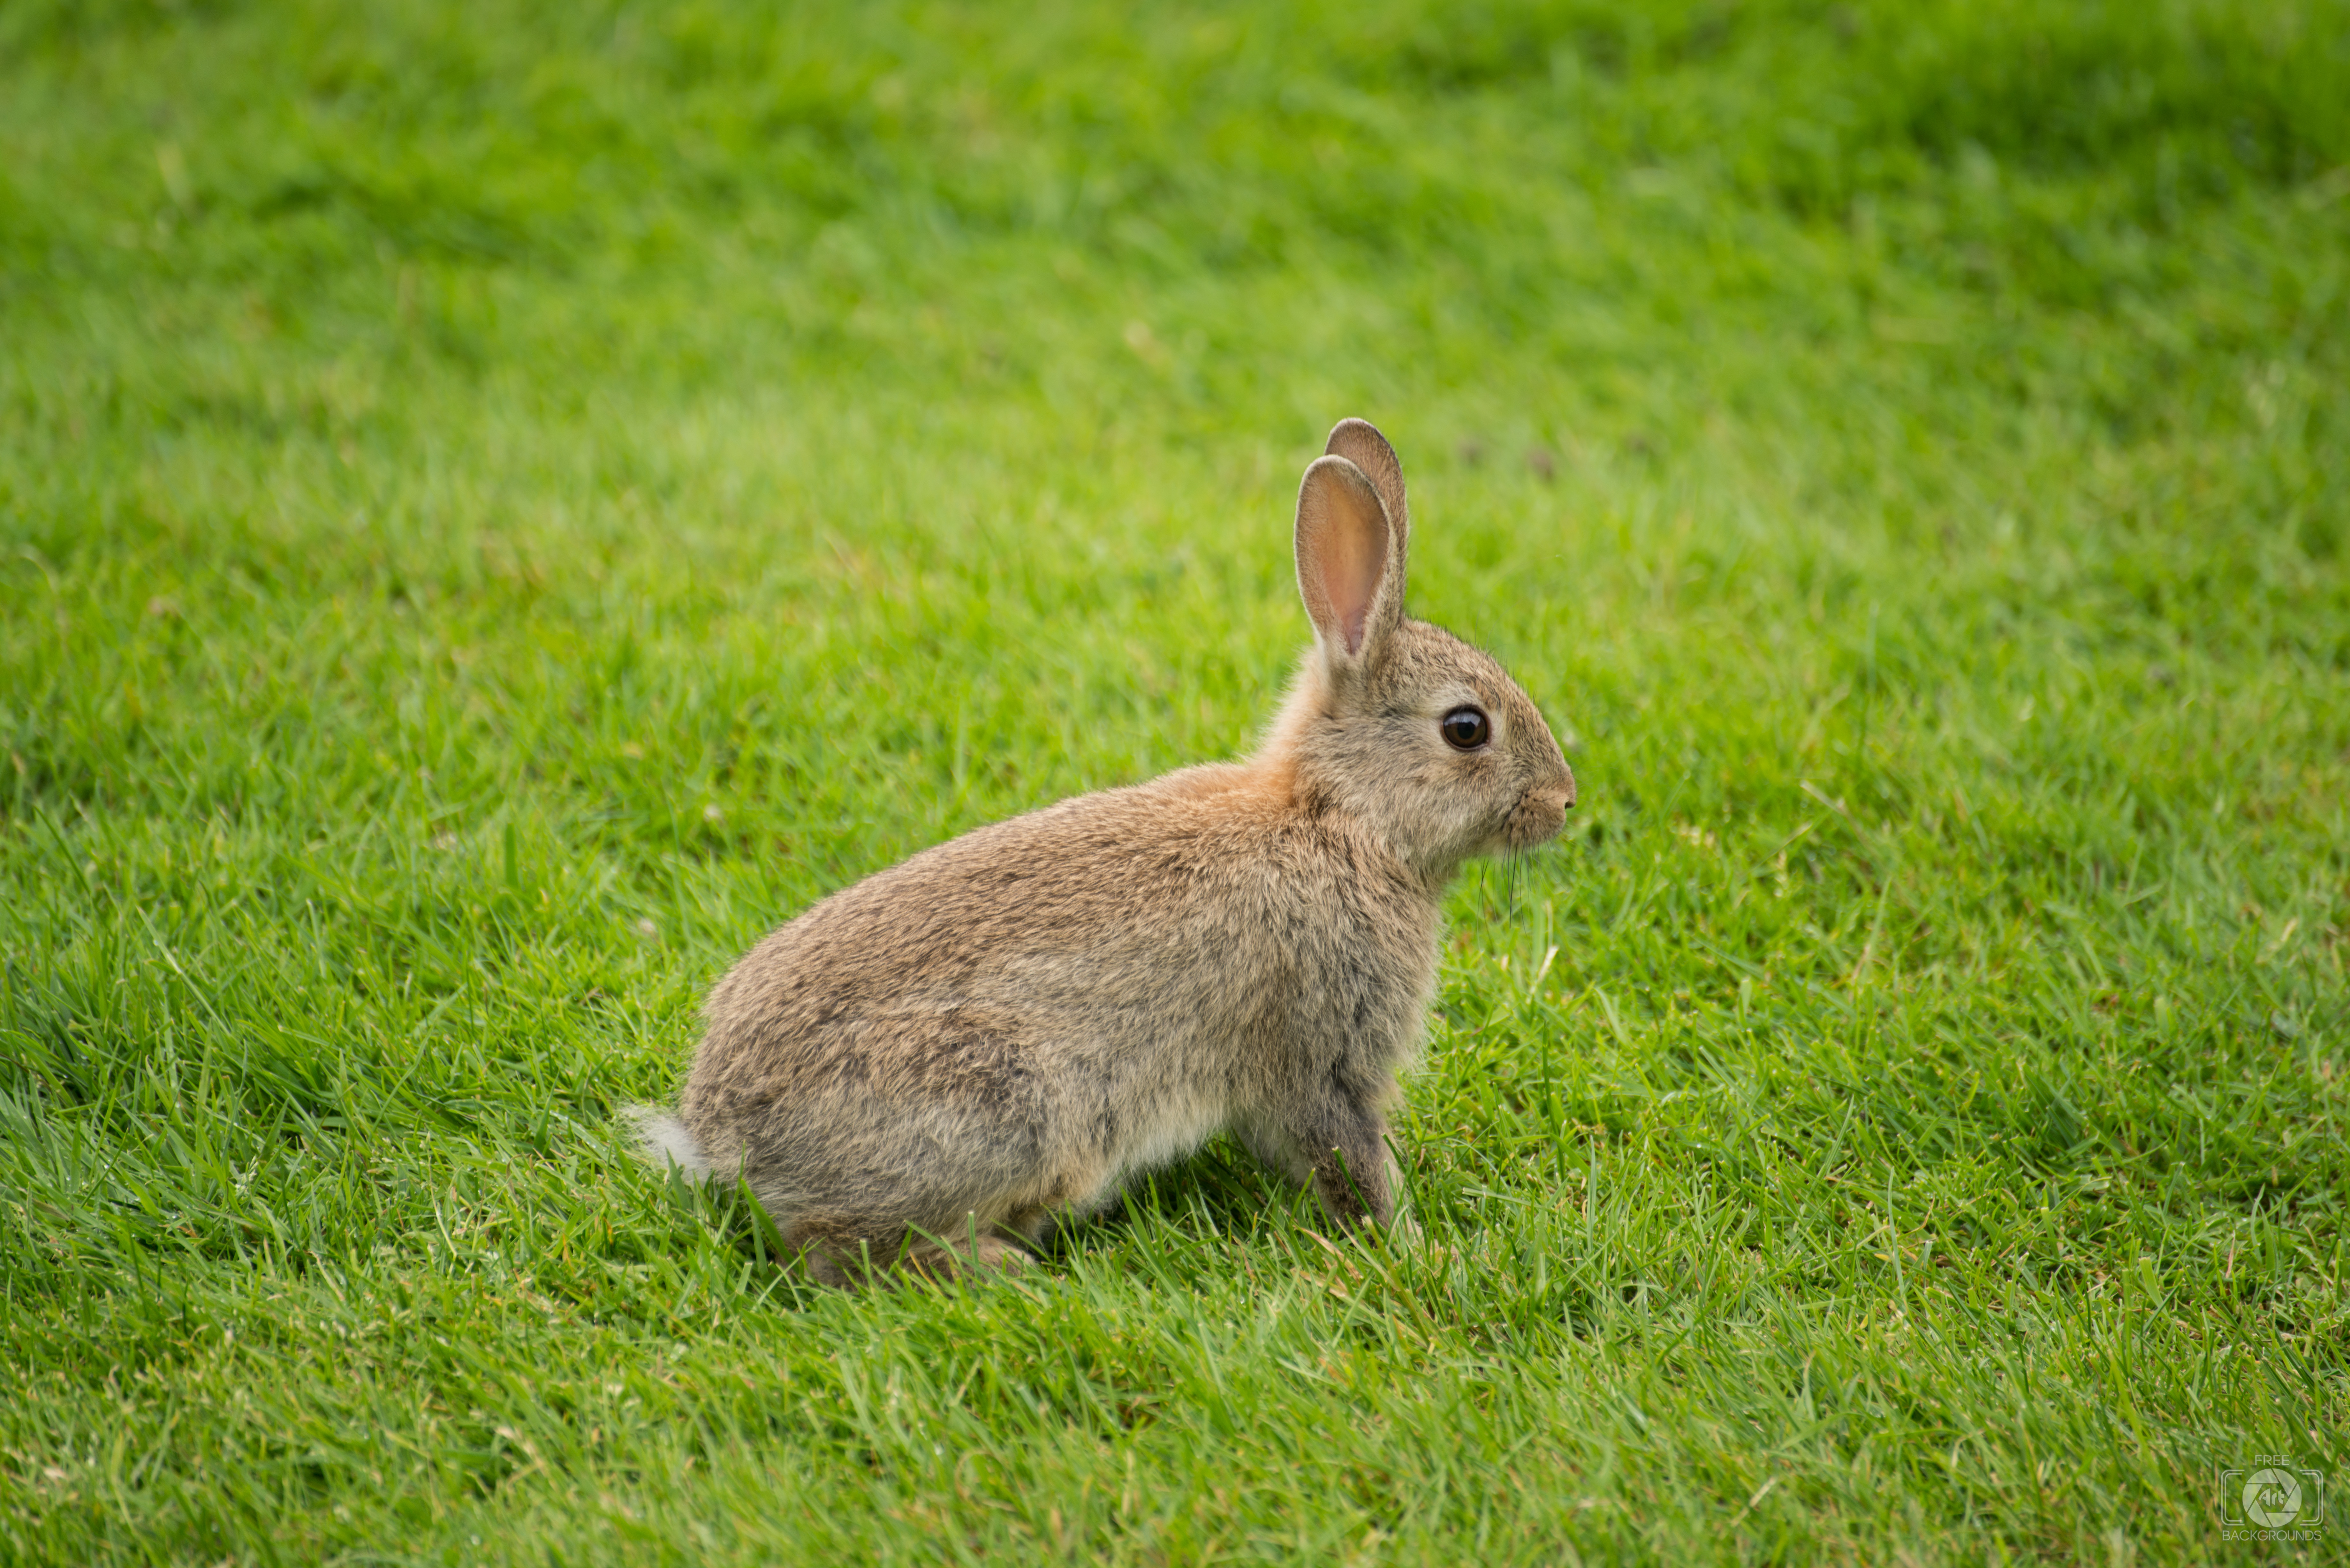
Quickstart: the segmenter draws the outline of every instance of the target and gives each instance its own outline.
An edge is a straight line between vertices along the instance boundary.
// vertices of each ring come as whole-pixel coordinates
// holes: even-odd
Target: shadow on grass
[[[1220,1136],[1186,1160],[1132,1179],[1120,1197],[1100,1214],[1067,1220],[1055,1227],[1043,1252],[1048,1260],[1124,1241],[1145,1228],[1248,1237],[1296,1200],[1297,1191],[1273,1176],[1236,1141]]]

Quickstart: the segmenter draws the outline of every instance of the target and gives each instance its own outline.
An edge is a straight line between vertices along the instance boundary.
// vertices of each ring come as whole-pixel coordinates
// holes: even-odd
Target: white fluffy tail
[[[659,1169],[676,1168],[691,1180],[706,1180],[712,1173],[712,1162],[679,1118],[664,1107],[654,1106],[624,1106],[619,1115],[634,1125],[639,1157]]]

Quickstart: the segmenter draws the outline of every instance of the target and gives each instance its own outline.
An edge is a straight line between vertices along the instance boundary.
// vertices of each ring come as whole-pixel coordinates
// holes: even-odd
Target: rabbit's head
[[[1294,768],[1293,791],[1312,810],[1337,811],[1369,829],[1408,865],[1440,880],[1471,856],[1530,848],[1555,836],[1575,799],[1575,784],[1560,749],[1533,701],[1492,657],[1434,626],[1408,618],[1404,607],[1409,523],[1400,467],[1387,441],[1366,421],[1348,419],[1332,431],[1326,453],[1305,471],[1299,495],[1295,540],[1299,587],[1316,635],[1274,738]]]

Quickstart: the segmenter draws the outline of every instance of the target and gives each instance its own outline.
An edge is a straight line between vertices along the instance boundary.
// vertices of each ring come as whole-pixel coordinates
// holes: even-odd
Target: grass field
[[[2350,1559],[2350,1490],[2308,1540],[2231,1540],[2215,1477],[2275,1455],[2350,1489],[2350,8],[2340,2],[1603,5],[883,7],[16,2],[0,14],[0,1556],[14,1562],[2095,1562]],[[1306,634],[1287,558],[1297,473],[1345,413],[1381,424],[1413,481],[1415,608],[1499,653],[1568,743],[1584,800],[1556,846],[1469,872],[1453,899],[1440,1002],[1399,1132],[1426,1243],[1359,1243],[1216,1144],[1019,1281],[849,1296],[780,1272],[742,1199],[691,1193],[632,1162],[611,1114],[681,1081],[700,991],[761,932],[845,883],[970,826],[1250,745]]]

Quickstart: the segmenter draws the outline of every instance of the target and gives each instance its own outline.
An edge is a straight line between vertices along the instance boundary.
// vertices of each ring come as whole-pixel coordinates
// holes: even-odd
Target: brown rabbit
[[[1437,974],[1440,895],[1465,857],[1547,841],[1575,798],[1572,774],[1534,703],[1490,656],[1404,613],[1409,517],[1395,453],[1369,423],[1347,420],[1303,477],[1294,536],[1298,578],[1315,640],[1263,745],[1250,762],[1189,767],[1146,784],[1085,795],[965,834],[831,896],[764,939],[716,984],[678,1113],[635,1111],[647,1154],[698,1174],[741,1175],[818,1279],[847,1283],[879,1267],[1014,1266],[1058,1218],[1098,1211],[1132,1179],[1231,1129],[1266,1164],[1315,1191],[1340,1221],[1391,1222],[1397,1189],[1383,1136],[1397,1071],[1414,1054]]]

